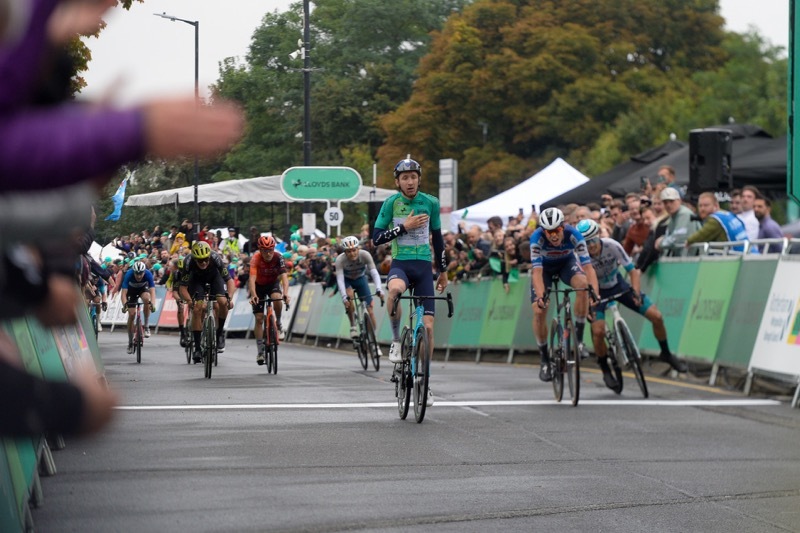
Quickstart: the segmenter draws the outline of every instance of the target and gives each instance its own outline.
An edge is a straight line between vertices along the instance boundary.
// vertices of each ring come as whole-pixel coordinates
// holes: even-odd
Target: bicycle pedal
[[[399,382],[399,380],[396,374],[393,374],[390,380],[390,382],[395,383]]]

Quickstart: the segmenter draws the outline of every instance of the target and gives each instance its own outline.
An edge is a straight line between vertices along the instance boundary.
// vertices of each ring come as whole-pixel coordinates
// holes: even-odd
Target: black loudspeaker
[[[698,193],[706,191],[726,191],[733,188],[732,164],[732,131],[724,129],[696,129],[689,132],[689,192]]]

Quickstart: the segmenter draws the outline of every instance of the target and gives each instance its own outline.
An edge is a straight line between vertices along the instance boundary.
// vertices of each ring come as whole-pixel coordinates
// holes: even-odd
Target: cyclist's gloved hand
[[[547,307],[547,301],[540,297],[538,298],[537,298],[536,302],[540,309],[546,309]]]
[[[107,302],[102,302],[101,304],[101,308],[103,312],[106,312],[108,307],[107,304]]]
[[[150,305],[150,310],[151,312],[155,312],[156,310],[156,308],[154,304],[152,302]]]
[[[642,302],[641,294],[635,291],[634,290],[632,294],[634,305],[641,308]]]
[[[227,299],[227,305],[229,310],[233,308],[233,302],[230,296],[226,293],[225,292],[225,296]]]

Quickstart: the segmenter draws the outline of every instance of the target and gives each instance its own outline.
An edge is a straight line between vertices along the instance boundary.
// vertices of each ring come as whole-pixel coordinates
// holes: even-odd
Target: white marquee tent
[[[200,185],[198,189],[198,203],[251,203],[294,202],[283,194],[280,185],[281,176],[268,176],[246,179],[225,181]],[[178,188],[129,196],[125,204],[129,206],[150,206],[194,203],[194,186]],[[397,191],[378,188],[362,185],[360,192],[351,202],[383,201]]]
[[[561,158],[557,158],[549,165],[523,182],[493,197],[463,209],[453,211],[450,218],[451,222],[451,230],[457,231],[459,222],[464,222],[467,228],[473,225],[478,225],[487,230],[487,220],[493,216],[500,216],[505,225],[509,216],[517,215],[521,207],[526,218],[530,216],[533,203],[538,207],[546,202],[588,181],[588,178]]]

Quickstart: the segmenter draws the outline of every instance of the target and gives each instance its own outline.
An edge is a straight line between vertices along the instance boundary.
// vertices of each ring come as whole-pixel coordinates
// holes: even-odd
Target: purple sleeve
[[[122,164],[140,158],[144,153],[143,122],[140,109],[119,110],[106,108],[95,109],[75,104],[46,109],[26,110],[11,116],[0,118],[0,191],[45,189],[67,185],[115,172]]]
[[[0,114],[27,104],[40,75],[41,64],[48,47],[46,34],[48,21],[60,0],[29,0],[31,10],[28,25],[18,42],[0,45]]]

